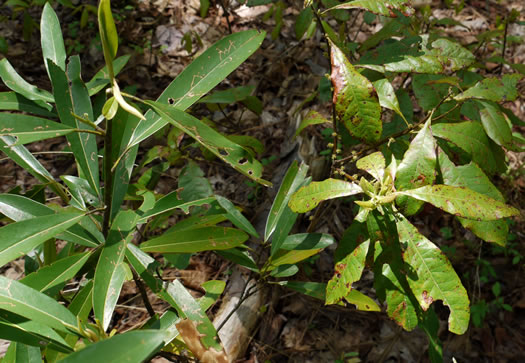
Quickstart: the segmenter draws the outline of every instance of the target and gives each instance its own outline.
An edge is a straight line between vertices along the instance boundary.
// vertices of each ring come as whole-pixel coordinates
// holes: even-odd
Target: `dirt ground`
[[[413,221],[422,232],[447,253],[468,291],[472,305],[489,310],[479,328],[472,324],[466,334],[459,336],[449,333],[446,328],[447,309],[439,304],[436,309],[441,319],[440,337],[444,344],[445,361],[470,362],[525,362],[525,223],[522,216],[513,221],[507,251],[482,242],[453,219],[432,208],[426,208]],[[267,294],[266,310],[251,337],[242,362],[426,362],[428,341],[422,331],[405,332],[387,317],[386,313],[369,313],[357,311],[354,307],[326,306],[321,302],[279,287],[272,287]],[[290,138],[305,110],[314,109],[326,115],[330,115],[330,103],[307,99],[317,90],[320,79],[330,70],[319,33],[309,40],[298,42],[294,30],[294,21],[301,8],[302,0],[286,2],[283,24],[279,36],[273,41],[268,34],[261,48],[217,88],[222,90],[232,86],[253,85],[264,109],[259,116],[237,105],[228,106],[222,111],[211,111],[201,104],[192,108],[195,114],[208,117],[227,132],[253,136],[264,144],[265,150],[259,157],[265,161],[265,179],[271,180],[279,171],[280,162],[296,145]],[[230,32],[252,29],[274,31],[276,21],[262,19],[272,5],[249,8],[233,2],[213,0],[206,18],[199,16],[199,0],[170,1],[166,0],[113,1],[121,43],[118,54],[133,54],[131,61],[119,77],[121,87],[128,86],[143,98],[155,99],[179,72],[200,52]],[[445,35],[459,39],[463,44],[473,43],[477,34],[495,28],[498,15],[504,17],[513,7],[521,13],[521,20],[525,20],[525,3],[518,1],[468,0],[464,9],[457,14],[439,1],[431,2],[432,16],[438,19],[451,17],[469,27],[446,27]],[[0,34],[9,42],[8,59],[25,79],[45,89],[51,89],[41,58],[38,29],[27,42],[21,37],[23,26],[21,17],[14,17],[8,8],[1,8]],[[202,161],[198,164],[206,173],[215,191],[243,207],[245,216],[256,222],[276,191],[255,188],[233,170],[216,163]],[[61,20],[67,47],[74,53],[81,52],[84,79],[88,80],[103,63],[103,55],[96,41],[95,17],[91,14],[88,26],[80,30],[78,15],[58,5],[56,9]],[[186,269],[165,268],[163,278],[180,278],[187,287],[197,295],[202,291],[200,285],[211,278],[228,281],[233,265],[212,252],[194,255]],[[115,314],[115,327],[120,333],[139,326],[149,317],[135,286],[131,281],[125,284]],[[508,203],[523,210],[524,172],[525,153],[508,152],[509,171],[495,181],[507,198]],[[68,172],[72,161],[68,157],[45,153],[65,148],[64,139],[55,139],[29,146],[55,177]],[[312,167],[314,173],[323,174],[323,159],[318,153],[327,147],[322,134],[323,127],[318,126],[302,139],[299,153]],[[328,282],[333,272],[333,250],[326,250],[314,262],[303,264],[298,279]],[[5,192],[17,185],[27,191],[35,181],[14,164],[2,159],[0,163],[1,191]],[[317,226],[318,231],[332,233],[339,239],[349,222],[350,209],[345,205],[338,205],[326,214]],[[508,30],[518,41],[507,46],[506,58],[510,63],[525,64],[525,26],[512,25]],[[357,42],[363,41],[380,29],[381,23],[364,24],[361,12],[352,12],[356,20],[349,24]],[[175,188],[181,164],[163,173],[155,191],[165,194]],[[519,99],[507,104],[521,120],[525,120],[525,85],[522,80]],[[23,261],[16,261],[1,273],[14,279],[23,276]],[[150,147],[167,143],[161,136],[145,141],[136,160],[141,161]],[[372,291],[373,274],[368,271],[359,283],[360,288]],[[154,309],[160,313],[169,306],[151,294]],[[497,65],[489,63],[483,73],[499,72]],[[296,228],[305,230],[309,221],[300,219]],[[493,49],[487,47],[478,50],[478,55],[489,54]],[[35,19],[40,19],[36,6],[29,14]],[[498,296],[493,292],[496,284],[502,288]],[[192,49],[187,48],[187,38],[192,38]],[[220,299],[209,314],[214,314],[220,304]],[[169,361],[158,356],[155,361]]]

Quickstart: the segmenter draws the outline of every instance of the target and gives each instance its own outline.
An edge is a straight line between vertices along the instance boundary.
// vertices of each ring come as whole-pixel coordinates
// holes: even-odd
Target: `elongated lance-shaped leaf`
[[[322,249],[311,249],[307,250],[293,250],[289,251],[285,250],[279,250],[278,252],[271,256],[271,259],[267,261],[268,271],[272,270],[279,266],[286,265],[290,265],[295,264],[308,258],[320,252]]]
[[[380,106],[395,111],[408,125],[408,122],[405,117],[400,108],[399,102],[395,93],[395,91],[392,85],[387,78],[379,80],[372,83],[377,93]]]
[[[52,298],[29,287],[17,281],[1,276],[0,277],[0,303],[3,309],[22,316],[26,318],[63,332],[77,331],[77,322],[75,316],[67,309]]]
[[[50,3],[46,3],[43,10],[40,24],[41,38],[41,43],[44,63],[46,67],[48,74],[51,78],[47,60],[50,60],[64,71],[66,68],[65,63],[66,57],[66,53],[60,25],[58,18]]]
[[[227,138],[196,118],[176,108],[165,105],[159,102],[146,101],[145,103],[151,106],[165,120],[186,133],[197,141],[203,146],[218,157],[238,171],[248,177],[266,186],[270,186],[270,183],[262,179],[262,165],[248,152],[242,147]]]
[[[88,94],[84,84],[80,78],[80,65],[78,57],[73,57],[68,66],[68,75],[61,69],[49,60],[49,70],[58,113],[63,124],[76,129],[85,129],[93,131],[91,126],[83,124],[74,117],[73,113],[77,114],[82,117],[87,113],[87,118],[93,121],[93,114]],[[67,138],[81,172],[95,191],[100,194],[98,166],[98,155],[95,135],[84,133],[76,132],[67,136]],[[71,90],[68,84],[71,82]]]
[[[285,175],[273,202],[267,219],[264,236],[264,240],[268,241],[272,234],[273,234],[278,223],[281,218],[286,217],[285,212],[288,207],[288,203],[291,197],[304,181],[309,167],[303,163],[299,166],[295,160],[288,169]],[[272,245],[272,254],[280,247]]]
[[[351,134],[367,143],[373,144],[379,140],[382,132],[381,113],[381,109],[377,95],[373,85],[368,79],[355,70],[342,51],[336,45],[331,42],[331,61],[332,67],[331,80],[334,88],[333,101],[337,116]]]
[[[145,362],[164,346],[164,339],[167,332],[163,330],[138,330],[116,335],[112,337],[87,346],[84,348],[64,358],[59,362],[68,363],[79,363],[102,362],[112,363],[129,362]]]
[[[257,238],[259,237],[258,233],[253,226],[242,214],[238,209],[236,209],[233,203],[227,199],[221,196],[215,194],[215,197],[220,206],[226,211],[227,218],[237,227]]]
[[[209,205],[216,200],[214,197],[209,197],[191,201],[186,202],[179,198],[180,190],[176,190],[168,194],[163,197],[156,202],[154,207],[141,216],[138,223],[144,223],[147,219],[166,212],[172,211],[176,209],[181,209],[184,213],[189,214],[190,210],[190,207],[197,206]]]
[[[30,100],[18,93],[14,92],[0,92],[0,110],[11,110],[27,112],[35,115],[54,118],[58,116],[49,110],[48,107],[43,106],[41,102],[40,103]]]
[[[66,282],[73,278],[87,261],[91,254],[88,252],[83,253],[71,256],[61,259],[30,274],[19,281],[40,292],[46,293],[51,296],[55,295]]]
[[[504,199],[500,192],[478,166],[472,162],[466,165],[456,166],[452,163],[444,152],[440,149],[439,156],[439,164],[444,183],[451,186],[466,187],[479,193],[487,196],[503,203]],[[477,236],[487,242],[493,242],[498,244],[504,246],[507,240],[508,230],[508,225],[505,220],[483,221],[478,221],[457,217],[463,226],[469,229]]]
[[[281,249],[286,250],[299,250],[318,249],[322,249],[328,247],[336,242],[333,236],[328,234],[320,233],[300,233],[296,234],[293,234],[286,237],[280,247]]]
[[[490,174],[497,172],[500,166],[496,160],[493,152],[491,149],[489,140],[481,124],[476,121],[468,121],[459,123],[443,123],[432,125],[432,131],[435,136],[444,139],[458,146],[470,155],[473,161]]]
[[[98,11],[99,32],[100,34],[103,51],[109,78],[112,83],[114,79],[113,60],[117,54],[118,44],[118,37],[110,6],[110,0],[101,0],[99,4]]]
[[[36,347],[17,342],[11,342],[8,348],[2,361],[4,363],[15,363],[19,362],[36,363],[42,363],[42,359],[40,349],[39,347]]]
[[[108,329],[110,323],[114,308],[117,302],[127,272],[123,262],[126,250],[126,246],[132,238],[132,232],[136,226],[138,218],[137,214],[130,210],[119,212],[112,223],[107,239],[102,251],[95,271],[93,295],[93,308],[95,316],[101,323],[104,330]]]
[[[35,86],[28,83],[19,75],[5,57],[4,59],[0,60],[0,77],[6,86],[13,91],[18,93],[30,100],[37,101],[42,101],[41,105],[51,111],[52,107],[46,103],[49,102],[54,103],[53,95],[47,91],[39,89]]]
[[[469,300],[467,293],[454,269],[444,254],[432,242],[427,239],[406,219],[398,213],[397,227],[399,235],[399,241],[406,244],[406,248],[403,254],[403,260],[414,270],[407,273],[407,279],[411,289],[423,310],[427,310],[432,303],[437,300],[442,300],[444,305],[450,309],[449,324],[449,331],[458,334],[463,334],[468,328],[470,315]]]
[[[176,79],[166,88],[157,101],[164,104],[170,104],[180,110],[185,110],[212,89],[224,79],[253,53],[258,49],[265,37],[266,33],[250,30],[229,35],[218,41],[204,52],[182,71]],[[150,111],[145,114],[146,119],[137,126],[129,143],[128,148],[136,145],[162,128],[170,122]]]
[[[501,202],[474,191],[465,187],[457,187],[445,185],[435,185],[433,186],[426,186],[412,190],[397,192],[401,195],[407,195],[413,198],[427,202],[449,213],[462,217],[479,221],[483,220],[487,221],[499,219],[520,214],[518,209],[508,206]]]
[[[517,74],[505,74],[501,79],[493,78],[485,78],[474,85],[465,91],[455,96],[454,99],[460,101],[471,98],[482,99],[497,102],[513,101],[518,97],[517,86],[517,82],[524,76]]]
[[[57,213],[57,214],[42,216],[9,224],[0,228],[0,267],[11,261],[22,256],[49,239],[64,231],[73,225],[79,222],[83,215],[79,213]]]
[[[384,176],[386,161],[382,153],[380,152],[375,152],[364,157],[360,159],[356,162],[356,167],[361,170],[367,171],[371,175],[378,181],[382,181]]]
[[[327,285],[326,296],[326,304],[332,304],[337,303],[352,291],[352,284],[360,279],[365,265],[365,261],[370,243],[371,242],[368,240],[358,245],[355,250],[340,261],[336,263],[334,275]]]
[[[410,16],[414,15],[414,10],[411,6],[411,0],[355,0],[345,3],[341,4],[329,9],[328,11],[336,9],[362,9],[367,10],[375,14],[390,17],[397,17],[397,14],[393,11],[396,10],[402,13],[406,16]]]
[[[331,178],[320,182],[313,182],[306,186],[301,187],[297,192],[293,194],[289,202],[289,206],[293,212],[304,213],[316,207],[321,201],[331,199],[358,194],[363,191],[359,185],[341,180]]]
[[[74,127],[58,123],[53,121],[38,117],[20,114],[2,113],[0,116],[0,136],[11,136],[17,139],[15,145],[19,145],[70,134],[74,131]]]
[[[476,101],[476,103],[480,109],[480,116],[481,122],[487,134],[495,143],[508,149],[514,149],[514,144],[511,127],[511,124],[507,116],[499,108],[497,104],[489,101],[481,101]]]
[[[146,252],[177,253],[187,253],[211,250],[220,250],[233,248],[238,246],[248,239],[248,235],[244,232],[240,230],[232,228],[211,226],[179,231],[165,234],[142,243],[139,247]]]
[[[91,80],[86,83],[86,86],[90,97],[96,94],[111,82],[110,81],[107,66],[105,66],[100,70],[93,76]],[[112,67],[115,76],[122,70],[127,63],[131,55],[125,55],[114,59]]]
[[[430,127],[431,119],[429,118],[422,128],[411,142],[410,145],[397,169],[395,184],[397,190],[401,190],[414,189],[421,186],[428,185],[432,185],[436,176],[436,142],[432,135]],[[399,197],[396,201],[403,211],[404,215],[413,215],[419,210],[424,203],[407,197]]]

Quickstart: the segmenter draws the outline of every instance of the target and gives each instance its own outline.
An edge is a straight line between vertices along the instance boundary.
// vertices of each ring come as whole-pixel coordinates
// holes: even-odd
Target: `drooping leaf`
[[[474,85],[465,91],[455,96],[454,99],[460,101],[472,98],[481,99],[497,102],[513,101],[518,97],[517,88],[517,84],[520,79],[521,81],[522,76],[518,74],[505,74],[501,79],[489,77],[490,78],[485,78]]]
[[[72,133],[74,129],[73,127],[42,118],[28,115],[7,113],[0,113],[0,136],[11,136],[17,139],[15,145],[20,145],[65,135]]]
[[[53,112],[49,111],[48,107],[42,105],[42,102],[39,103],[28,99],[20,94],[15,92],[0,92],[0,110],[13,110],[27,112],[35,115],[52,118],[57,116]]]
[[[262,184],[268,186],[272,184],[262,179],[262,165],[256,160],[244,149],[196,118],[176,108],[165,105],[159,102],[146,101],[146,104],[150,105],[165,121],[170,123],[182,130],[197,141],[203,146],[218,157],[244,175]]]
[[[28,83],[19,75],[5,57],[4,59],[0,60],[0,77],[6,86],[13,91],[22,95],[30,100],[44,102],[40,104],[46,108],[51,109],[50,105],[46,107],[47,102],[54,102],[53,95],[47,91],[39,89],[35,86]]]
[[[216,253],[224,258],[229,260],[233,262],[250,270],[258,273],[259,270],[255,261],[250,254],[248,250],[243,250],[240,248],[232,248],[234,249],[222,250],[217,250]]]
[[[381,152],[375,152],[364,157],[356,161],[356,167],[361,170],[367,171],[371,175],[378,181],[382,181],[384,176],[384,171],[386,164],[386,160]]]
[[[322,115],[316,111],[310,111],[302,120],[300,124],[295,133],[295,136],[299,135],[303,130],[309,126],[318,124],[331,123],[331,122]]]
[[[40,24],[41,38],[41,43],[44,62],[49,75],[50,74],[47,63],[47,59],[49,59],[64,71],[65,71],[66,52],[59,20],[50,3],[46,3],[43,10]]]
[[[411,1],[407,0],[356,0],[338,5],[328,10],[329,11],[335,9],[362,9],[367,10],[375,14],[382,15],[388,17],[397,17],[397,14],[393,11],[396,10],[402,13],[406,16],[410,16],[414,15],[414,10],[411,6]]]
[[[133,236],[132,232],[136,226],[138,218],[137,214],[132,211],[128,210],[119,212],[112,223],[107,239],[106,243],[103,248],[95,271],[93,294],[93,308],[95,316],[101,323],[104,330],[108,328],[110,323],[114,308],[117,302],[127,271],[127,267],[123,261],[126,250],[126,246]]]
[[[408,122],[404,115],[401,111],[399,103],[394,89],[392,85],[387,78],[379,80],[372,83],[377,93],[380,106],[395,111],[407,124]]]
[[[244,232],[240,230],[232,228],[211,226],[179,231],[165,234],[142,243],[139,247],[146,252],[177,253],[186,253],[210,250],[220,250],[233,248],[238,246],[248,239],[248,235]]]
[[[185,110],[212,89],[258,49],[266,34],[250,30],[233,34],[223,38],[205,51],[188,66],[179,75],[165,90],[158,99],[158,102],[165,104],[169,103],[180,110]],[[150,111],[146,115],[146,120],[139,123],[129,143],[128,148],[139,143],[166,125],[169,121]]]
[[[426,185],[433,185],[436,175],[436,142],[433,137],[430,127],[431,119],[429,118],[422,128],[411,142],[409,147],[397,169],[395,184],[397,190],[405,190],[414,189]],[[402,208],[404,214],[409,216],[415,214],[424,203],[407,197],[399,197],[396,201],[398,205]]]
[[[401,195],[406,195],[430,203],[439,208],[449,213],[462,217],[479,221],[486,220],[486,221],[499,219],[520,214],[516,208],[508,206],[501,202],[474,191],[465,187],[457,187],[446,185],[434,185],[432,186],[424,186],[416,189],[397,192]]]
[[[327,283],[326,298],[326,304],[333,304],[338,302],[352,291],[352,284],[360,279],[365,265],[365,261],[370,242],[369,239],[356,247],[356,249],[342,260],[336,263],[335,268],[335,273],[331,280]]]
[[[63,332],[76,331],[77,323],[75,316],[62,305],[50,297],[31,288],[17,281],[1,276],[0,277],[0,303],[3,309],[19,315],[52,328]]]
[[[84,215],[79,213],[57,213],[57,214],[41,216],[6,225],[0,228],[0,267],[15,259],[22,256],[41,244],[79,222]]]
[[[474,162],[475,162],[490,174],[497,173],[499,166],[490,147],[489,141],[483,128],[480,122],[473,121],[468,121],[457,123],[442,123],[433,125],[432,129],[434,136],[442,138],[456,145],[469,154]]]
[[[313,182],[306,186],[301,187],[297,192],[293,194],[288,204],[292,211],[299,213],[304,213],[316,207],[322,200],[332,199],[357,194],[363,192],[359,185],[341,180],[331,178],[320,182]]]
[[[407,273],[407,279],[411,289],[423,310],[427,310],[432,303],[437,300],[442,300],[444,305],[450,309],[449,324],[449,331],[458,334],[462,334],[468,329],[470,316],[469,299],[467,293],[455,271],[445,255],[432,242],[427,239],[399,213],[397,225],[400,243],[406,243],[406,248],[403,254],[403,260],[415,270]]]
[[[253,226],[242,214],[239,210],[235,208],[234,204],[227,199],[219,195],[215,195],[215,197],[220,206],[226,211],[227,218],[237,227],[257,238],[259,237],[257,232]]]
[[[352,135],[368,143],[372,144],[378,141],[382,133],[381,112],[381,108],[373,85],[368,79],[355,70],[344,54],[335,44],[331,43],[331,60],[332,68],[331,79],[334,89],[333,102],[335,106],[335,111],[339,119],[345,126]]]
[[[479,100],[475,102],[480,106],[480,116],[481,122],[487,134],[495,143],[508,149],[514,149],[514,144],[512,134],[511,125],[505,113],[501,112],[497,105],[489,101],[481,101]]]

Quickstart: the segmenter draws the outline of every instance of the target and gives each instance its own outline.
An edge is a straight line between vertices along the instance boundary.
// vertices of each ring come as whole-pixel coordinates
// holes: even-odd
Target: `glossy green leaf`
[[[9,346],[2,361],[4,363],[15,363],[19,362],[30,363],[41,363],[42,361],[40,350],[39,348],[21,343],[16,342],[12,342]]]
[[[219,195],[215,195],[215,197],[220,206],[226,211],[227,218],[237,227],[257,238],[259,237],[257,232],[253,226],[242,214],[239,210],[235,208],[234,204],[227,199]]]
[[[90,81],[85,84],[88,90],[89,96],[92,96],[96,94],[110,83],[110,81],[107,66],[105,66],[95,74]],[[122,70],[127,63],[131,55],[124,55],[113,60],[113,68],[115,76]]]
[[[501,79],[495,78],[485,78],[474,85],[465,91],[455,96],[454,99],[460,101],[472,98],[481,99],[497,102],[513,101],[518,97],[517,86],[518,81],[521,80],[522,76],[518,74],[505,74]]]
[[[64,71],[65,71],[66,52],[59,20],[50,3],[46,3],[43,10],[40,24],[41,40],[41,44],[44,62],[49,76],[50,72],[48,68],[47,59],[49,59]]]
[[[244,267],[252,271],[259,273],[259,270],[255,261],[250,254],[248,250],[243,250],[240,248],[232,248],[234,249],[222,250],[218,250],[214,252],[224,258],[235,263],[236,264]]]
[[[185,110],[217,85],[259,48],[266,34],[262,32],[250,30],[229,35],[220,40],[205,51],[180,73],[178,77],[168,86],[158,99],[160,103],[169,104],[181,110]],[[137,126],[129,143],[128,148],[139,143],[165,126],[169,121],[150,111],[146,115],[146,119]]]
[[[209,205],[216,200],[214,197],[209,197],[191,201],[186,202],[179,198],[180,190],[175,190],[158,200],[153,208],[149,210],[143,215],[139,218],[139,223],[144,223],[147,219],[160,214],[175,210],[176,209],[180,209],[184,211],[184,213],[189,214],[190,210],[190,207]]]
[[[352,290],[352,284],[360,279],[365,265],[365,261],[370,242],[369,240],[368,240],[358,245],[354,251],[349,254],[335,265],[335,271],[334,275],[327,285],[326,294],[326,304],[334,304],[339,302],[343,298],[347,296]]]
[[[290,265],[295,264],[308,258],[316,254],[322,250],[320,249],[314,249],[310,250],[294,250],[288,251],[284,250],[280,250],[275,254],[271,258],[269,262],[270,270],[282,265]]]
[[[237,87],[215,92],[200,99],[198,103],[211,103],[230,104],[242,101],[246,99],[252,93],[256,86],[240,86],[242,87]]]
[[[98,9],[98,14],[99,30],[103,51],[110,80],[113,81],[114,78],[113,61],[117,53],[118,45],[118,37],[110,6],[110,0],[101,0]]]
[[[15,145],[20,145],[65,135],[72,133],[75,129],[73,127],[38,117],[20,114],[0,113],[0,136],[11,136],[16,138],[17,140]]]
[[[63,285],[62,284],[72,279],[87,261],[91,254],[89,252],[86,252],[71,256],[61,259],[30,274],[21,279],[20,282],[36,290],[51,296],[55,295]]]
[[[376,90],[378,96],[379,102],[381,107],[389,109],[395,111],[408,125],[408,122],[405,117],[400,108],[399,102],[395,93],[395,91],[392,85],[387,78],[386,78],[373,82],[373,85]]]
[[[220,297],[226,286],[226,282],[221,280],[210,280],[205,282],[201,286],[205,291],[205,295],[201,297],[198,301],[201,309],[204,311],[208,310]]]
[[[130,331],[123,334],[118,334],[108,339],[103,340],[87,346],[81,349],[61,360],[62,363],[84,363],[101,362],[110,363],[133,362],[145,362],[164,346],[164,340],[166,333],[164,330],[138,330],[136,331]]]
[[[53,95],[47,91],[39,89],[35,86],[28,83],[19,75],[5,57],[4,59],[0,60],[0,77],[6,86],[13,91],[18,93],[30,100],[37,101],[50,102],[54,102]]]
[[[414,10],[411,6],[411,0],[355,0],[349,2],[338,5],[328,10],[329,11],[335,9],[362,9],[367,10],[375,14],[381,15],[389,17],[397,17],[397,14],[392,10],[396,10],[402,13],[406,16],[410,16],[414,15]]]
[[[444,305],[450,309],[449,323],[449,331],[458,334],[463,334],[467,329],[469,325],[470,311],[469,307],[470,303],[467,293],[454,269],[444,254],[432,242],[427,239],[409,222],[402,215],[398,215],[397,225],[400,243],[406,244],[406,248],[403,254],[403,260],[414,270],[407,273],[407,279],[411,289],[423,310],[427,310],[434,301],[442,300]]]
[[[102,207],[102,204],[98,196],[86,179],[67,175],[65,176],[61,176],[61,178],[68,187],[72,197],[78,200],[81,206],[77,209],[82,209],[82,210],[86,208],[86,204],[97,207]]]
[[[335,111],[338,118],[345,126],[349,130],[350,134],[368,143],[372,144],[378,141],[382,132],[381,109],[377,95],[373,85],[368,79],[355,70],[344,54],[333,42],[331,45],[331,60],[332,68],[331,79],[334,90],[334,94],[333,101],[335,105]]]
[[[75,316],[62,305],[50,297],[31,288],[17,281],[1,276],[0,277],[0,303],[3,309],[63,332],[76,331],[77,323]]]
[[[127,271],[124,260],[127,245],[133,236],[131,232],[135,229],[138,216],[131,210],[119,212],[113,222],[109,231],[106,243],[103,248],[95,271],[93,294],[93,308],[95,317],[100,321],[104,330],[108,329],[110,323],[114,308],[117,302]]]
[[[474,191],[465,187],[457,187],[446,185],[434,185],[432,186],[425,186],[411,190],[398,192],[398,194],[405,195],[430,203],[439,208],[449,213],[462,217],[479,221],[484,220],[495,220],[520,214],[516,208],[508,206],[504,203]]]
[[[499,165],[490,147],[489,140],[480,122],[472,121],[467,121],[465,122],[455,123],[451,124],[445,123],[436,124],[432,126],[432,131],[434,136],[442,138],[456,145],[469,154],[476,163],[490,174],[497,172]]]
[[[212,211],[205,214],[197,214],[193,216],[184,219],[178,222],[173,226],[169,228],[167,232],[172,232],[179,231],[187,229],[191,229],[208,226],[214,226],[219,223],[228,220],[224,214],[217,214]]]
[[[301,187],[297,192],[293,194],[289,202],[289,206],[293,212],[304,213],[316,207],[321,201],[331,199],[357,194],[362,192],[361,187],[356,184],[332,178],[319,182],[313,182],[306,186]]]
[[[504,199],[500,192],[483,172],[476,164],[472,163],[460,166],[456,166],[451,162],[443,151],[439,151],[439,164],[444,184],[453,186],[466,187],[479,193],[487,196],[503,203]],[[503,246],[506,243],[508,234],[508,225],[505,220],[483,221],[476,221],[458,217],[458,219],[464,227],[469,229],[477,236],[487,242],[493,242]]]
[[[0,228],[0,267],[11,261],[22,256],[49,239],[64,231],[78,222],[83,216],[83,214],[75,213],[57,213],[59,214],[47,215],[33,218],[9,224]]]
[[[196,118],[176,108],[168,106],[158,102],[146,101],[146,104],[150,105],[162,118],[176,127],[182,130],[197,141],[203,146],[218,157],[244,175],[262,184],[268,186],[272,184],[262,179],[262,165],[256,160],[244,149]]]
[[[309,126],[318,124],[331,123],[331,121],[327,119],[322,115],[316,111],[309,111],[307,115],[303,118],[300,124],[295,133],[295,136],[299,135],[303,130]]]
[[[295,265],[291,264],[293,265],[281,265],[271,270],[270,276],[277,278],[281,278],[288,277],[292,276],[299,272],[299,268]]]
[[[177,253],[183,253],[196,252],[210,250],[221,250],[233,248],[238,246],[248,239],[248,235],[244,232],[238,229],[223,227],[205,227],[168,233],[163,234],[159,237],[151,239],[141,244],[140,248],[146,252]]]
[[[289,210],[288,203],[292,195],[305,180],[308,167],[307,165],[303,163],[299,166],[295,160],[290,166],[287,171],[272,204],[267,220],[264,235],[264,241],[268,241],[274,232],[281,218],[289,218],[290,213],[286,213],[287,208]],[[272,246],[272,253],[278,250],[279,246]]]
[[[495,143],[508,149],[514,149],[514,144],[512,135],[511,124],[506,115],[501,111],[497,105],[489,101],[476,101],[477,105],[479,105],[481,122],[487,134]]]
[[[313,282],[293,281],[280,281],[279,284],[280,285],[287,287],[293,290],[314,298],[324,301],[326,292],[326,283]]]
[[[426,185],[432,185],[436,177],[436,149],[437,145],[430,128],[431,121],[430,117],[411,142],[409,148],[405,153],[402,161],[397,167],[395,186],[398,191],[414,189]],[[407,197],[398,197],[396,203],[403,209],[403,214],[408,216],[416,213],[424,203]]]
[[[46,117],[56,117],[56,114],[50,111],[51,107],[49,107],[41,102],[37,102],[29,100],[20,94],[15,92],[0,92],[0,110],[8,110],[21,111],[31,113],[35,115]]]
[[[284,240],[280,248],[284,250],[297,250],[320,249],[325,248],[336,242],[333,236],[328,234],[320,233],[297,233],[299,234],[288,235]]]
[[[382,181],[384,176],[386,161],[382,153],[380,152],[375,152],[364,157],[356,161],[356,167],[361,170],[367,171],[371,175],[378,181]]]

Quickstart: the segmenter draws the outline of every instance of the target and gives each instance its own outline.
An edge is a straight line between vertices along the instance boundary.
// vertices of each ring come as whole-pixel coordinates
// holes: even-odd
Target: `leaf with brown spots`
[[[400,12],[406,16],[410,16],[414,15],[414,8],[411,7],[411,0],[356,0],[350,2],[338,5],[328,10],[341,9],[355,9],[355,8],[367,10],[375,14],[376,14],[388,17],[397,17],[395,10]]]

